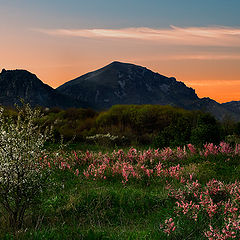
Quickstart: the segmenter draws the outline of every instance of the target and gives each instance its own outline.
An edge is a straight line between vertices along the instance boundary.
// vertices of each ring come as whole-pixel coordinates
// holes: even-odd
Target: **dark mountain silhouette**
[[[222,106],[223,106],[230,111],[236,114],[240,114],[240,101],[230,101],[232,102],[223,103]]]
[[[224,105],[226,104],[221,104],[209,98],[202,98],[192,103],[188,109],[193,109],[200,110],[211,113],[214,116],[219,120],[222,120],[226,118],[230,118],[236,121],[240,121],[240,112],[238,113],[233,111],[229,108]]]
[[[220,104],[209,98],[200,99],[192,88],[187,87],[184,83],[177,81],[172,77],[169,78],[154,72],[144,67],[138,66],[133,64],[117,62],[112,62],[112,63],[98,70],[86,74],[68,82],[67,82],[56,89],[61,93],[65,94],[79,100],[87,102],[97,110],[107,109],[116,104],[151,104],[170,105],[180,107],[191,110],[193,109],[206,111],[212,113],[217,118],[221,120],[227,115],[236,120],[240,120],[240,112],[234,112],[229,106]]]
[[[25,70],[3,70],[0,74],[0,104],[10,106],[20,102],[20,97],[33,106],[56,107],[64,108],[77,107],[89,107],[96,110],[100,110],[107,109],[116,104],[151,104],[170,105],[180,107],[191,110],[201,110],[212,113],[219,120],[224,119],[226,116],[236,120],[240,121],[240,102],[232,102],[221,104],[209,98],[204,98],[200,99],[192,88],[187,87],[184,83],[177,81],[172,77],[169,78],[154,72],[144,67],[138,66],[133,64],[117,62],[112,63],[98,70],[86,74],[68,82],[55,89],[45,84],[33,74]]]
[[[68,96],[62,94],[57,91],[41,81],[37,76],[25,70],[5,70],[4,68],[0,74],[0,104],[7,106],[13,106],[20,103],[20,98],[24,99],[28,103],[33,106],[56,107],[66,108],[73,107],[78,107],[83,106],[79,102],[75,100]]]
[[[184,107],[193,101],[197,100],[198,98],[195,92],[192,88],[188,88],[183,82],[177,82],[175,78],[169,78],[149,70],[143,67],[126,63],[114,62],[96,71],[88,73],[64,84],[56,89],[62,93],[70,96],[76,99],[88,102],[97,109],[106,109],[116,104],[160,104],[164,105],[168,104],[172,105],[176,105],[180,107]]]

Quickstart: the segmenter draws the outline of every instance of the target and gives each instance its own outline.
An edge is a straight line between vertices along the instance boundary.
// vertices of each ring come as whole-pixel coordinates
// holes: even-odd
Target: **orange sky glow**
[[[68,81],[78,77],[90,71],[96,70],[114,61],[118,61],[140,65],[166,76],[175,78],[190,87],[194,88],[199,97],[209,97],[221,103],[235,100],[240,102],[240,28],[239,17],[240,1],[234,0],[221,1],[217,0],[204,0],[200,1],[178,0],[165,1],[161,0],[123,0],[119,1],[103,0],[70,0],[66,1],[60,0],[43,0],[39,1],[19,0],[1,0],[0,13],[0,68],[11,69],[25,69],[35,74],[45,83],[55,88]]]
[[[106,65],[114,61],[119,61],[137,64],[148,68],[153,71],[169,77],[175,77],[178,81],[182,81],[188,86],[194,88],[199,97],[209,97],[221,103],[234,100],[240,101],[240,28],[212,27],[196,27],[182,28],[171,26],[167,29],[161,29],[139,28],[113,29],[28,29],[24,32],[19,33],[16,29],[2,37],[0,48],[1,54],[0,68],[13,69],[25,69],[34,73],[44,82],[55,88],[66,82],[90,71],[93,71]]]

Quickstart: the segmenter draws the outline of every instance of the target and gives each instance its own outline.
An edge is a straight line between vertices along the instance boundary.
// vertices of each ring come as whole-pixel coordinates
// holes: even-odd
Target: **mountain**
[[[232,102],[223,103],[222,106],[232,112],[236,114],[240,114],[240,101],[230,101]]]
[[[98,70],[86,74],[68,82],[55,89],[45,84],[33,74],[25,70],[3,70],[0,74],[0,104],[13,107],[15,103],[19,103],[21,98],[33,106],[56,107],[64,108],[77,107],[88,107],[97,110],[102,110],[107,109],[116,104],[151,104],[170,105],[192,110],[201,110],[212,113],[219,120],[229,117],[240,122],[240,101],[230,102],[221,104],[209,98],[204,98],[200,99],[192,88],[187,87],[184,83],[178,81],[172,77],[166,77],[158,73],[153,72],[147,68],[128,63],[112,62],[112,63]]]
[[[192,88],[188,88],[184,83],[176,81],[173,77],[169,78],[151,71],[144,67],[138,66],[133,64],[117,62],[112,62],[112,63],[96,71],[88,73],[64,84],[56,89],[61,93],[65,94],[79,100],[87,102],[99,110],[107,109],[116,104],[159,104],[164,105],[168,104],[185,108],[190,103],[188,102],[196,101],[198,98],[195,92]]]
[[[209,98],[201,98],[189,105],[191,106],[187,108],[189,109],[193,109],[200,110],[211,113],[211,114],[217,118],[217,119],[222,120],[226,118],[230,118],[237,121],[240,121],[240,112],[235,112],[230,109],[223,104],[221,104]]]
[[[33,106],[56,107],[66,108],[71,107],[79,107],[82,105],[77,101],[68,96],[62,94],[57,91],[41,81],[37,76],[25,70],[6,70],[4,68],[0,74],[0,104],[7,106],[13,106],[20,103],[20,98],[24,99],[28,103]]]
[[[240,112],[233,111],[229,106],[219,103],[209,98],[204,98],[200,99],[192,88],[187,87],[184,83],[177,81],[172,77],[169,78],[154,72],[144,67],[138,66],[133,64],[117,62],[112,62],[112,63],[98,70],[91,72],[65,83],[56,89],[61,93],[75,98],[77,100],[88,102],[93,108],[98,110],[107,109],[116,104],[151,104],[170,105],[180,107],[191,110],[201,110],[212,113],[217,119],[222,120],[225,116],[229,116],[236,120],[240,120]]]

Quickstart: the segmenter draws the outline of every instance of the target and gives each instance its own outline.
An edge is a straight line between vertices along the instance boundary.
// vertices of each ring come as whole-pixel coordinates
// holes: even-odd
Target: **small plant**
[[[26,211],[30,206],[44,187],[50,170],[49,168],[44,168],[43,153],[44,143],[51,137],[51,130],[48,128],[42,129],[41,126],[35,124],[35,121],[41,117],[41,113],[39,109],[33,109],[27,104],[23,103],[23,107],[17,107],[18,111],[17,119],[8,118],[3,115],[4,110],[0,107],[0,203],[6,215],[10,225],[14,232],[22,227],[24,215]]]

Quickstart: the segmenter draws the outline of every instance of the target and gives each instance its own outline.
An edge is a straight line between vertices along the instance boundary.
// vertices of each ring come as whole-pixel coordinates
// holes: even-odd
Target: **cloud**
[[[139,28],[108,29],[33,29],[36,31],[47,34],[57,36],[79,37],[90,38],[118,39],[128,39],[137,40],[158,42],[162,44],[188,45],[219,46],[240,46],[240,28],[234,28],[221,26],[215,27],[193,27],[183,28],[174,26],[170,26],[170,28],[166,29],[159,29],[139,27]]]

